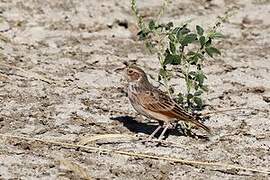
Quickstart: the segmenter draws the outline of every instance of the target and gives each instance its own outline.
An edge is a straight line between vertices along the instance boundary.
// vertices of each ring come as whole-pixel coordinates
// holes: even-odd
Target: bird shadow
[[[137,133],[142,133],[147,134],[149,135],[153,133],[154,131],[158,126],[158,124],[154,125],[149,123],[141,122],[136,121],[134,117],[128,116],[120,116],[116,117],[112,117],[109,119],[114,120],[115,120],[122,123],[126,128],[132,132]],[[198,135],[192,132],[187,134],[179,131],[179,130],[175,128],[170,128],[172,129],[168,129],[165,134],[165,139],[167,139],[169,135],[180,136],[189,136],[193,138],[208,140],[210,138],[206,137],[208,136]],[[158,137],[160,134],[162,130],[162,129],[157,132],[155,136],[156,137]]]

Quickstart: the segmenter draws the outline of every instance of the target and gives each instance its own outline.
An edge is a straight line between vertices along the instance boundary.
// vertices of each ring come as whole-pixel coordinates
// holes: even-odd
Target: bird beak
[[[126,68],[124,65],[123,67],[119,67],[115,69],[114,68],[114,72],[119,72],[125,70]]]
[[[128,64],[125,60],[123,63],[123,66],[118,68],[114,69],[115,72],[123,71],[123,70],[127,69],[128,65]]]

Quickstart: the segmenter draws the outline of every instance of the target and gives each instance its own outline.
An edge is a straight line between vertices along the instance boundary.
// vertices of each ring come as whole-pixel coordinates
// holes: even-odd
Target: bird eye
[[[133,70],[128,70],[129,75],[130,74],[133,73]]]

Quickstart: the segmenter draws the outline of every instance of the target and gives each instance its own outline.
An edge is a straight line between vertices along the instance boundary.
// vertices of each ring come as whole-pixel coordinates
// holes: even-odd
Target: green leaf
[[[170,33],[168,37],[171,42],[175,42],[176,40],[176,39],[175,35],[171,34]]]
[[[200,59],[204,60],[204,56],[200,53],[197,53],[197,55]]]
[[[187,56],[191,56],[196,55],[196,52],[193,51],[189,51],[187,54]]]
[[[197,106],[200,108],[202,107],[202,99],[198,97],[195,96],[194,99],[193,99]]]
[[[210,38],[209,37],[205,44],[206,47],[210,46],[212,42],[212,39]]]
[[[165,51],[164,57],[165,56],[168,54],[170,54],[170,50],[167,48]]]
[[[150,32],[148,30],[142,29],[143,30],[139,31],[137,35],[139,36],[139,40],[143,40],[147,39],[147,37]]]
[[[213,39],[222,38],[226,37],[221,33],[219,32],[210,32],[208,36]]]
[[[166,70],[165,70],[161,68],[159,71],[159,76],[163,78],[168,76],[167,75],[167,74]]]
[[[169,91],[172,95],[174,93],[174,89],[171,85],[169,88]]]
[[[166,30],[170,30],[173,26],[173,24],[174,23],[170,22],[166,24],[165,28]]]
[[[199,87],[198,83],[194,83],[194,88],[196,91],[200,88]]]
[[[183,39],[183,33],[182,35],[181,31],[179,31],[176,33],[176,37],[178,41],[182,41]]]
[[[196,74],[196,72],[194,71],[190,71],[188,74],[192,76],[195,76]]]
[[[182,31],[182,33],[185,33],[183,34],[188,33],[191,31],[187,28],[187,24],[182,25],[184,26],[174,28],[173,33],[175,33],[175,35],[178,31]]]
[[[182,27],[175,27],[172,32],[173,34],[177,34],[179,30],[180,32],[181,28]]]
[[[205,43],[205,39],[206,41],[205,36],[201,36],[199,39],[201,47],[203,47],[204,46],[206,42]]]
[[[205,78],[207,77],[200,71],[198,71],[198,73],[196,75],[196,79],[198,82],[200,86],[202,86]]]
[[[181,42],[182,45],[185,46],[197,40],[197,34],[192,33],[190,34],[186,34],[188,35],[184,36],[183,40]]]
[[[193,55],[195,56],[190,57],[188,60],[189,63],[193,65],[197,64],[198,60],[199,59],[197,55]]]
[[[155,24],[154,20],[150,20],[149,24],[148,25],[149,29],[152,30],[155,28]]]
[[[174,54],[175,54],[176,50],[175,44],[171,42],[169,44],[171,53]]]
[[[181,33],[184,35],[189,33],[190,31],[188,28],[184,27],[181,29]]]
[[[198,33],[201,37],[202,36],[204,32],[203,28],[198,25],[196,25],[197,35]]]
[[[187,54],[187,56],[189,56],[187,60],[190,64],[194,65],[197,64],[197,63],[199,59],[200,57],[200,59],[204,58],[202,54],[194,52],[195,51],[189,51]]]
[[[152,51],[154,47],[154,46],[151,42],[147,41],[146,41],[145,45],[148,50],[152,53]]]
[[[206,47],[206,49],[205,49],[207,54],[211,57],[213,57],[214,53],[215,54],[221,55],[221,52],[217,49],[216,48],[209,46],[211,47]]]
[[[189,100],[193,98],[193,95],[192,94],[188,94],[187,97],[188,101]]]
[[[179,55],[167,54],[163,63],[164,67],[165,66],[168,64],[177,65],[181,63],[181,56]]]
[[[183,93],[179,93],[177,97],[177,102],[181,104],[183,104],[184,98],[182,94]]]
[[[203,94],[203,91],[199,90],[195,92],[194,95],[195,96],[199,96]]]
[[[199,62],[197,65],[197,70],[201,70],[202,68],[202,66]]]
[[[176,27],[173,31],[173,33],[175,33],[178,40],[181,41],[182,41],[182,39],[184,35],[189,33],[190,31],[186,26],[188,25],[185,25],[181,27]]]
[[[201,88],[202,90],[207,92],[208,90],[208,86],[206,85],[205,85],[201,86]]]
[[[163,64],[165,67],[167,64],[171,64],[173,61],[173,55],[168,53],[166,56],[164,61]]]
[[[188,92],[190,92],[190,91],[192,87],[192,80],[188,78],[184,79],[186,80],[186,84]]]

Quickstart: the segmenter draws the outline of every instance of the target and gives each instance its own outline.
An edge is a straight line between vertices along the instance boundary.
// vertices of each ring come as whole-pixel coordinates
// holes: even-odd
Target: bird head
[[[136,66],[129,66],[128,68],[127,66],[126,72],[127,78],[129,82],[142,82],[146,80],[147,81],[148,81],[147,78],[147,76],[145,72],[140,68]]]

